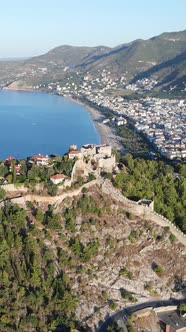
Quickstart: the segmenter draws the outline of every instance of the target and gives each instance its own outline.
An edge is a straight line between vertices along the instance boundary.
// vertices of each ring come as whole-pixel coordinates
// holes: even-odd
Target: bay
[[[62,155],[67,152],[70,145],[75,144],[80,148],[84,144],[90,143],[95,144],[100,144],[100,138],[96,128],[87,110],[82,106],[71,102],[60,96],[45,93],[35,92],[28,92],[4,90],[0,90],[0,158],[1,160],[11,155],[18,159],[27,157],[39,153],[47,155],[53,154]]]

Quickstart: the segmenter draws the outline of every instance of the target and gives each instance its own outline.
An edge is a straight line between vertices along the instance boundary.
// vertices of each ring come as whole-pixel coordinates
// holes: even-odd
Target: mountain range
[[[76,80],[81,81],[81,78],[88,74],[94,78],[98,77],[103,70],[110,73],[113,79],[117,79],[124,75],[126,84],[133,83],[142,78],[155,79],[158,83],[155,88],[159,90],[169,88],[173,86],[177,89],[184,89],[186,82],[186,30],[178,32],[164,33],[147,40],[138,39],[129,43],[120,45],[114,48],[104,46],[90,47],[77,47],[65,45],[57,47],[43,55],[20,61],[4,61],[0,62],[0,81],[1,85],[10,83],[16,80],[24,86],[31,86],[39,84],[47,84],[51,82],[64,81],[72,74],[76,76]]]

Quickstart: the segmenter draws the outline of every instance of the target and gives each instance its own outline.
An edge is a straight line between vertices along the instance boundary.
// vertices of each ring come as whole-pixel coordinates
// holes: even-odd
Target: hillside
[[[17,206],[11,206],[8,202],[1,210],[2,224],[0,230],[1,241],[0,249],[2,253],[1,258],[1,312],[0,325],[3,331],[22,331],[36,329],[41,332],[55,330],[56,325],[60,324],[68,332],[71,326],[83,331],[83,326],[90,331],[110,314],[126,304],[144,301],[153,298],[157,299],[181,296],[178,292],[184,288],[186,265],[184,246],[176,240],[172,241],[169,228],[161,227],[147,219],[128,212],[127,204],[120,203],[104,192],[98,186],[94,185],[87,190],[83,190],[77,197],[67,198],[57,205],[56,209],[50,205],[46,206],[35,203],[27,202],[27,212]],[[13,300],[17,291],[16,301]]]
[[[153,66],[153,65],[158,64],[172,58],[182,52],[186,49],[186,31],[178,33],[171,33],[163,34],[159,36],[152,38],[148,40],[137,40],[127,44],[117,47],[110,52],[105,57],[98,61],[94,62],[94,66],[93,70],[99,67],[102,62],[103,69],[104,68],[112,72],[123,73],[129,71],[127,76],[129,79],[129,76],[133,77],[133,75]]]
[[[63,45],[65,46],[60,46],[53,49],[47,53],[43,55],[28,60],[28,64],[34,63],[34,64],[38,63],[47,64],[51,61],[55,62],[56,64],[60,64],[65,67],[70,66],[76,66],[81,65],[84,61],[87,62],[91,61],[93,59],[101,57],[103,55],[111,49],[109,48],[104,46],[92,47],[75,47],[67,45]]]
[[[152,67],[149,69],[135,76],[131,83],[133,83],[140,79],[146,78],[150,79],[154,79],[160,82],[157,86],[157,87],[166,89],[177,90],[183,89],[185,87],[186,79],[186,53],[184,50],[184,52],[169,60]]]
[[[17,81],[17,86],[21,86],[46,85],[49,83],[59,81],[63,84],[71,77],[80,85],[84,76],[88,74],[93,78],[98,78],[103,70],[110,73],[112,79],[119,79],[123,76],[126,84],[141,77],[151,77],[152,73],[159,83],[159,88],[164,86],[164,82],[168,86],[171,84],[177,84],[176,81],[180,82],[182,76],[185,83],[185,69],[186,31],[179,31],[181,32],[165,33],[147,40],[139,39],[127,44],[120,45],[114,48],[102,46],[92,47],[75,47],[66,45],[57,47],[46,54],[19,62],[14,62],[14,66],[12,69],[12,63],[6,62],[6,70],[0,62],[0,79],[3,83],[5,79],[9,82],[13,80]]]
[[[146,302],[151,300],[180,299],[185,295],[186,266],[185,207],[185,165],[176,165],[177,177],[174,177],[174,170],[160,161],[134,159],[128,153],[122,158],[108,146],[103,145],[97,146],[85,145],[79,152],[71,147],[68,155],[52,157],[37,155],[25,160],[17,161],[10,157],[0,163],[0,171],[2,187],[0,187],[0,298],[0,328],[3,332],[20,331],[57,331],[56,326],[61,326],[63,332],[67,332],[74,328],[80,331],[93,331],[112,313],[131,304]],[[74,152],[79,155],[79,159],[70,159]],[[15,167],[19,165],[18,174]],[[145,197],[149,200],[139,200]],[[116,164],[116,157],[120,162]],[[56,179],[62,180],[56,183]],[[167,218],[159,214],[164,214]]]

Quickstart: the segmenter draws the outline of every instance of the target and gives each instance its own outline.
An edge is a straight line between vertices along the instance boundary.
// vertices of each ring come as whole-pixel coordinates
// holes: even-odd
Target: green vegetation
[[[185,314],[186,310],[186,303],[180,303],[178,307],[178,310],[180,314],[181,315]]]
[[[133,325],[134,321],[134,316],[132,315],[130,315],[127,321],[126,327],[127,325],[128,332],[136,332],[136,329],[134,327],[134,323]]]
[[[133,277],[132,272],[131,272],[125,268],[121,268],[123,269],[120,269],[119,274],[121,276],[125,276],[129,279],[131,279],[129,280],[133,279]]]
[[[153,289],[152,284],[153,283],[149,282],[145,284],[144,289],[148,291],[149,292],[151,296],[153,296],[157,295],[157,291]]]
[[[117,305],[115,302],[111,301],[109,304],[109,308],[113,310],[114,312],[116,310],[118,306]]]
[[[48,69],[47,73],[42,73],[38,70],[33,76],[25,75],[20,82],[20,84],[31,86],[40,84],[46,87],[49,83],[56,82],[63,86],[68,82],[68,84],[74,83],[81,87],[82,81],[82,77],[85,76],[88,70],[92,78],[94,88],[100,88],[100,84],[94,80],[99,74],[100,67],[108,69],[115,76],[121,77],[122,72],[127,79],[128,83],[132,76],[135,79],[145,77],[152,78],[155,76],[163,84],[166,78],[167,82],[173,86],[174,81],[185,76],[185,54],[183,51],[183,47],[185,40],[185,32],[176,32],[157,36],[148,40],[137,40],[125,45],[125,47],[119,47],[112,49],[101,46],[96,47],[96,54],[95,48],[87,47],[81,47],[81,48],[65,46],[56,48],[44,55],[27,60],[26,63],[22,61],[12,62],[4,62],[0,63],[1,86],[12,78],[12,81],[19,79],[18,74],[24,64],[25,72],[28,72],[32,66],[38,67],[42,61],[43,66]],[[70,67],[71,71],[64,71],[64,67]],[[123,89],[123,84],[120,84],[119,88]],[[113,92],[112,87],[109,92]],[[157,65],[153,66],[154,61]],[[95,56],[91,56],[95,53]]]
[[[123,299],[130,302],[135,303],[137,302],[137,299],[129,292],[123,288],[121,288],[120,291],[121,295]]]
[[[102,208],[96,204],[92,196],[84,194],[82,198],[78,203],[78,208],[80,208],[83,214],[91,213],[96,215],[100,217],[104,214],[104,212],[108,211],[108,207],[106,205],[103,207]]]
[[[129,237],[128,237],[131,243],[135,243],[136,239],[138,236],[137,232],[134,230],[132,230],[129,235]]]
[[[33,186],[38,183],[44,184],[48,191],[49,195],[55,196],[57,192],[57,186],[50,182],[50,176],[55,174],[62,173],[70,178],[73,167],[75,160],[68,159],[68,155],[64,155],[63,157],[58,156],[54,156],[49,159],[49,165],[43,166],[39,166],[34,163],[30,163],[25,160],[14,160],[10,163],[4,165],[4,162],[0,163],[0,176],[4,177],[4,179],[9,183],[13,183],[17,185],[24,184],[27,186]],[[20,164],[21,166],[20,174],[16,174],[15,165]],[[3,184],[4,180],[2,183]]]
[[[108,295],[106,291],[102,291],[100,297],[99,295],[99,300],[102,301],[100,302],[104,304],[107,300],[108,299]]]
[[[97,253],[99,246],[99,242],[93,241],[94,242],[89,242],[86,246],[82,244],[78,238],[73,238],[75,239],[70,240],[69,246],[70,248],[79,259],[83,262],[88,262],[91,258],[92,257]]]
[[[161,276],[163,274],[164,270],[162,266],[155,263],[153,263],[152,266],[153,271],[159,276]]]
[[[116,129],[118,130],[118,134],[122,137],[122,142],[124,147],[127,151],[131,153],[136,157],[147,157],[148,155],[149,148],[150,144],[147,141],[143,136],[143,135],[136,132],[132,124],[128,122],[127,124],[123,126],[120,126]]]
[[[107,327],[106,331],[111,332],[123,332],[124,331],[123,328],[119,327],[116,321],[115,320],[112,324]]]
[[[3,177],[7,175],[8,175],[9,171],[7,166],[3,163],[1,163],[0,166],[0,176],[4,176]]]
[[[40,332],[54,331],[58,325],[62,326],[64,331],[68,331],[72,328],[76,327],[75,310],[78,299],[71,291],[68,280],[68,276],[64,273],[62,268],[59,269],[57,259],[51,249],[45,245],[40,236],[36,236],[34,232],[34,228],[30,226],[26,217],[26,211],[18,207],[7,202],[4,207],[0,210],[0,287],[0,330],[5,332],[16,331],[25,331],[34,330]],[[42,218],[39,209],[36,214],[41,220]]]
[[[6,193],[4,189],[0,187],[0,201],[4,199],[6,195]]]
[[[52,196],[56,196],[57,192],[57,185],[51,183],[47,185],[48,193],[48,194]]]
[[[169,236],[169,240],[173,243],[174,241],[175,243],[176,237],[175,235],[171,233]]]
[[[163,215],[173,222],[184,232],[186,232],[186,164],[175,165],[174,168],[159,161],[146,160],[139,158],[133,158],[131,154],[127,154],[120,159],[124,165],[123,170],[115,176],[113,183],[117,188],[121,189],[124,195],[129,198],[137,201],[144,198],[153,200],[155,211]],[[174,171],[178,172],[179,177],[174,177]]]

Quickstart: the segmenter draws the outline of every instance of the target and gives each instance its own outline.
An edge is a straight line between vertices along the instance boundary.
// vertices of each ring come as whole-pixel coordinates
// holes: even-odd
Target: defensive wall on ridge
[[[54,204],[57,210],[58,205],[66,198],[71,197],[78,196],[82,192],[82,188],[89,188],[94,185],[97,184],[104,193],[110,195],[114,199],[119,202],[123,203],[125,210],[148,221],[154,222],[162,227],[169,227],[171,233],[175,235],[179,242],[186,246],[186,235],[180,230],[168,219],[152,210],[153,209],[145,205],[140,205],[136,202],[130,200],[123,196],[121,192],[113,186],[109,180],[105,180],[99,177],[98,178],[85,184],[79,188],[67,191],[60,195],[54,197],[37,195],[35,194],[25,194],[23,191],[23,195],[19,197],[11,199],[11,202],[16,203],[23,207],[26,207],[26,202],[29,201],[33,202],[42,203]],[[3,206],[4,202],[0,202],[0,206]],[[10,189],[13,189],[12,184]]]
[[[151,208],[145,205],[139,205],[137,202],[130,200],[123,196],[121,192],[117,189],[113,187],[109,180],[98,180],[100,185],[102,188],[103,192],[104,192],[109,195],[114,199],[124,204],[125,208],[127,211],[132,213],[135,215],[142,217],[146,220],[149,220],[163,227],[169,227],[170,230],[182,244],[186,246],[186,234],[185,234],[179,229],[169,220],[168,219],[152,210]]]

